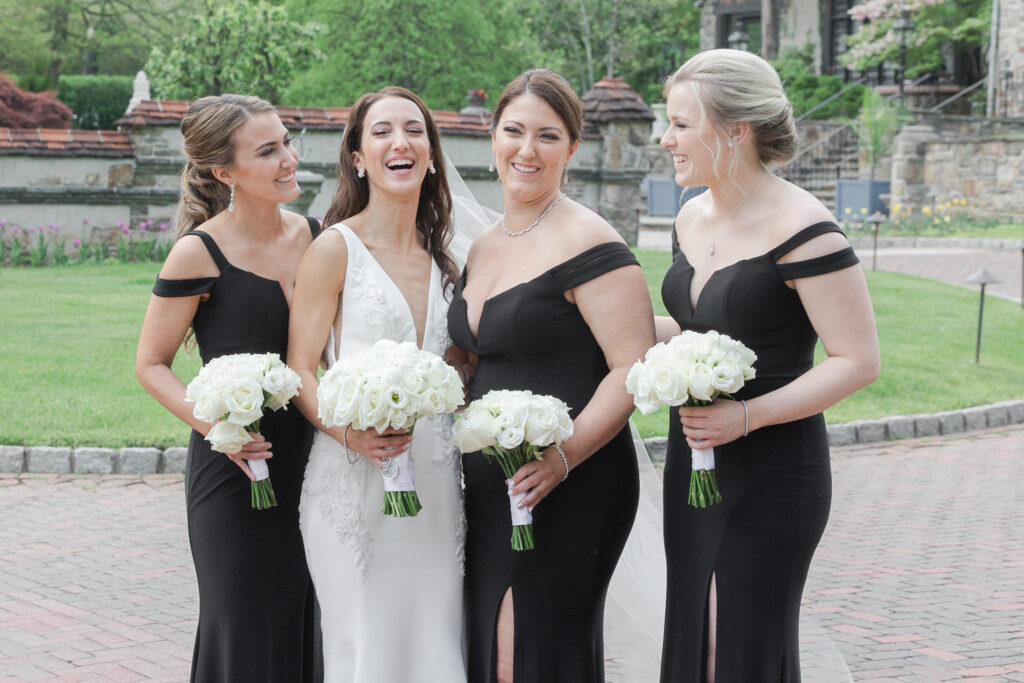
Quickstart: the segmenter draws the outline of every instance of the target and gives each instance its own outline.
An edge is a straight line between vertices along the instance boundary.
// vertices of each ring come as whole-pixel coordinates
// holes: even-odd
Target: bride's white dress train
[[[342,447],[330,436],[318,431],[309,458],[300,504],[300,524],[307,560],[321,608],[325,673],[327,683],[457,683],[466,681],[463,634],[463,545],[465,529],[460,481],[462,455],[448,443],[453,417],[447,415],[418,420],[411,447],[416,489],[423,508],[416,517],[398,518],[381,515],[384,492],[381,473],[372,462],[361,456],[351,465]],[[362,242],[346,225],[330,226],[345,237],[348,249],[346,279],[340,307],[341,331],[337,345],[332,332],[327,351],[328,363],[366,348],[381,338],[417,343],[415,325],[405,298]],[[423,349],[443,356],[450,343],[446,320],[448,303],[442,289],[440,268],[432,264]]]

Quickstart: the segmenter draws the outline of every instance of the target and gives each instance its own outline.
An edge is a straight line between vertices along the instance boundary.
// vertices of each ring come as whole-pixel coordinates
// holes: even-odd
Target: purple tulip
[[[88,219],[83,219],[82,222],[83,226],[88,225],[89,221]]]
[[[162,223],[159,225],[159,229],[162,231],[166,231],[168,228],[169,227],[167,223]]]
[[[56,224],[50,224],[49,226],[52,231],[57,231],[59,230],[59,226]]]
[[[19,232],[20,231],[18,226],[13,226],[12,231],[13,234],[18,234]]]
[[[6,225],[7,225],[5,220],[0,219],[0,228],[6,227]]]
[[[81,240],[77,238],[73,240],[73,246],[78,249],[81,245]]]

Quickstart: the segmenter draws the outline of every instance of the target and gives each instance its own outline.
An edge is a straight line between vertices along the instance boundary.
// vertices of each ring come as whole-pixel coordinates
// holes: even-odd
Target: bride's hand
[[[266,440],[262,434],[256,433],[250,434],[251,440],[243,446],[240,450],[230,454],[225,454],[232,462],[237,465],[251,481],[256,481],[246,461],[253,460],[267,459],[273,456],[271,449],[272,444]]]
[[[557,485],[561,483],[565,475],[565,466],[557,450],[551,446],[544,450],[542,460],[532,460],[523,465],[512,477],[513,493],[528,492],[520,502],[520,507],[525,507],[531,510],[553,490]]]
[[[344,438],[350,452],[355,453],[374,461],[377,466],[383,469],[384,465],[383,460],[397,456],[407,451],[413,437],[408,434],[408,430],[399,430],[390,428],[379,434],[376,429],[357,430],[348,425]],[[340,438],[338,442],[344,442]]]

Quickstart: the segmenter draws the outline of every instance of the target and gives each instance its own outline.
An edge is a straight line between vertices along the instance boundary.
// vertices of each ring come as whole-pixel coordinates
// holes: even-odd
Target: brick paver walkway
[[[804,680],[814,683],[838,681],[1024,681],[1024,425],[955,435],[833,449],[835,495],[830,523],[815,559],[805,594],[802,640]],[[0,681],[186,681],[198,603],[186,536],[181,475],[121,476],[0,475]],[[615,632],[609,633],[609,652],[616,648]],[[609,663],[609,680],[613,680],[616,665]]]

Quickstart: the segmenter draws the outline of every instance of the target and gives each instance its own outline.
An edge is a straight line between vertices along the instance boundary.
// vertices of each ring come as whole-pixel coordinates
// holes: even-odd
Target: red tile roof
[[[585,117],[594,122],[603,122],[617,120],[632,120],[653,121],[654,116],[642,98],[620,77],[605,77],[600,80],[581,98]]]
[[[132,157],[133,153],[131,142],[127,135],[118,131],[37,128],[31,129],[16,129],[0,127],[0,155],[82,156]]]
[[[290,129],[331,130],[343,130],[347,122],[352,107],[277,107],[277,112],[285,126]],[[134,110],[116,122],[119,126],[178,125],[191,103],[190,101],[159,100],[142,101]],[[436,110],[432,112],[442,133],[451,133],[476,136],[487,136],[490,132],[490,116],[474,115],[465,115],[454,111]]]

